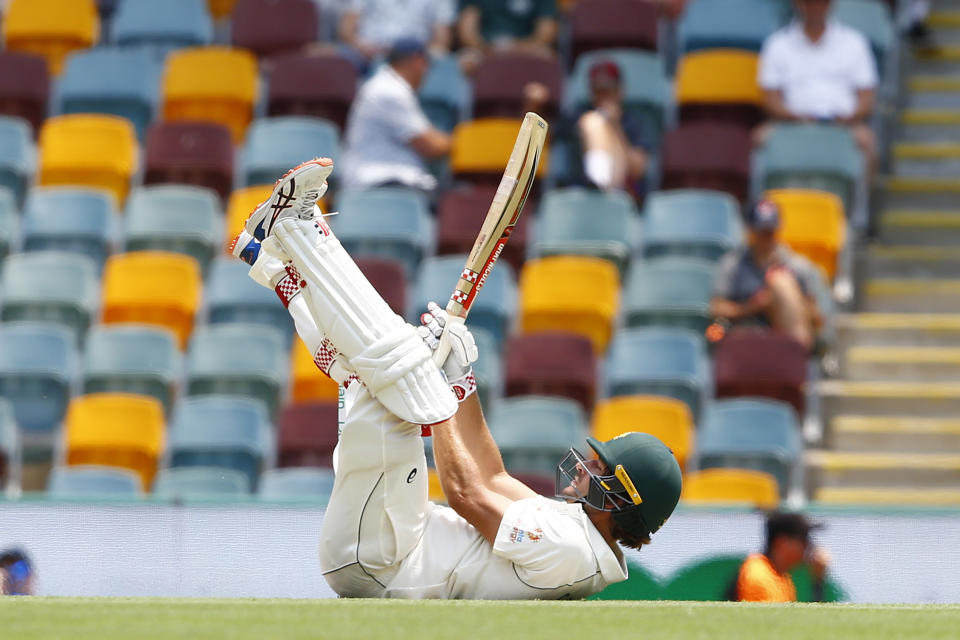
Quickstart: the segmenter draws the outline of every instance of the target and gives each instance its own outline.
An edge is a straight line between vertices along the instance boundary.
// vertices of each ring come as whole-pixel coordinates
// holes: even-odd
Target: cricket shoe
[[[328,158],[316,158],[301,164],[287,172],[277,181],[269,198],[259,205],[248,217],[244,229],[249,236],[260,242],[270,235],[277,220],[289,217],[295,217],[304,220],[312,219],[314,215],[314,206],[327,190],[327,179],[333,169],[333,161]],[[239,251],[247,249],[249,244]]]

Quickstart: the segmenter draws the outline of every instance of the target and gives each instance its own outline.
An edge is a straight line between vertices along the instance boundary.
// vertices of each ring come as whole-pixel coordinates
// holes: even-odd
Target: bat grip
[[[433,359],[438,367],[442,367],[451,350],[449,342],[446,337],[450,327],[453,323],[459,323],[464,324],[465,318],[459,316],[449,315],[437,348],[433,354]]]

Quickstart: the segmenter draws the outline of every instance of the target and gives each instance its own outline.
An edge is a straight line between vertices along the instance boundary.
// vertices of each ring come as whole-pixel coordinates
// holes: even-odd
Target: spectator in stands
[[[848,127],[866,159],[868,170],[872,176],[877,154],[877,141],[867,122],[874,108],[877,79],[876,63],[866,38],[857,31],[829,18],[831,0],[795,0],[798,19],[768,37],[760,54],[759,83],[764,92],[765,108],[771,119],[778,121],[837,123]],[[768,134],[768,126],[762,125],[754,138],[761,144]]]
[[[796,513],[774,512],[768,516],[766,523],[765,551],[749,556],[743,563],[736,579],[734,599],[740,601],[763,602],[795,602],[797,598],[796,588],[789,572],[804,562],[808,565],[812,576],[813,600],[819,602],[823,600],[826,569],[829,563],[829,553],[814,546],[810,538],[810,532],[820,526],[809,523],[803,515]]]
[[[425,43],[431,54],[444,55],[450,50],[455,12],[454,0],[406,0],[402,3],[395,0],[346,0],[339,22],[338,33],[339,40],[346,46],[349,56],[354,59],[361,71],[365,72],[372,62],[389,51],[392,45],[401,38],[412,38]]]
[[[457,33],[462,47],[484,53],[497,48],[517,48],[552,55],[558,31],[557,12],[555,0],[461,0],[461,11],[457,26]]]
[[[780,216],[777,204],[765,199],[749,210],[746,220],[749,231],[748,246],[730,252],[719,262],[711,309],[714,316],[736,324],[752,324],[771,327],[789,334],[809,350],[814,347],[817,330],[822,322],[813,294],[816,286],[814,267],[809,261],[778,242],[777,233],[780,223]]]
[[[0,553],[0,595],[33,595],[33,580],[34,574],[33,567],[28,555],[22,549],[11,549]]]
[[[589,79],[592,106],[579,116],[577,123],[577,133],[581,144],[583,169],[586,179],[592,184],[602,189],[628,189],[638,194],[643,191],[636,185],[646,172],[648,158],[643,140],[643,128],[624,110],[621,74],[620,68],[614,61],[600,60],[592,65],[589,71]]]
[[[430,66],[425,46],[421,41],[403,38],[392,45],[387,61],[361,88],[351,108],[347,121],[344,156],[344,188],[359,189],[377,186],[400,185],[432,193],[436,187],[436,179],[426,170],[424,160],[440,158],[449,153],[451,137],[431,125],[419,104],[416,92]]]

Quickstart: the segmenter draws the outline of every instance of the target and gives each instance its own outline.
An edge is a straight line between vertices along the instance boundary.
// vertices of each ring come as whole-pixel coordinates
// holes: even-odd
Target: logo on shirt
[[[521,543],[525,541],[534,542],[542,541],[543,533],[542,529],[538,528],[531,531],[524,530],[517,527],[513,527],[510,537],[510,541],[514,543]]]
[[[407,477],[406,481],[408,484],[412,483],[417,474],[417,468],[413,468]]]

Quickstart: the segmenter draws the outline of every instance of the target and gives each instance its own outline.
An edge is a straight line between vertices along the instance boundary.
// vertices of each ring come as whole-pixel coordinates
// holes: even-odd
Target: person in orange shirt
[[[741,566],[736,583],[736,599],[740,601],[761,602],[793,602],[797,600],[796,588],[789,573],[792,569],[805,562],[809,565],[813,583],[813,601],[823,601],[825,572],[830,559],[827,552],[814,546],[810,538],[810,531],[821,526],[809,523],[803,515],[796,513],[774,512],[768,516],[766,524],[766,544],[764,552],[749,556]]]

